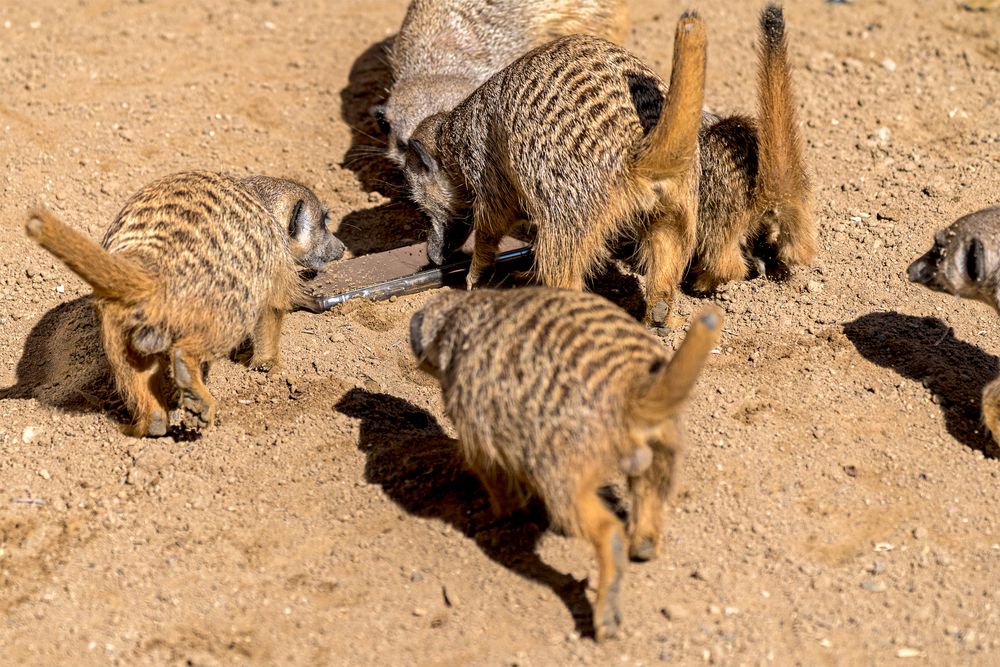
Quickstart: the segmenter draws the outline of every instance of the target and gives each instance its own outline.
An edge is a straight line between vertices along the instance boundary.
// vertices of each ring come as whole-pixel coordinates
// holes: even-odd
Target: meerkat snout
[[[922,285],[932,290],[981,301],[998,309],[997,288],[1000,281],[998,243],[1000,239],[1000,206],[976,212],[965,216],[935,234],[934,243],[930,249],[910,264],[907,270],[907,277],[910,282]]]

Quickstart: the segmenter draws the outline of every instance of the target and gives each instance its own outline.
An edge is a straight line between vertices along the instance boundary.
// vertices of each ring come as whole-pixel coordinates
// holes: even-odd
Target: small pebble
[[[689,615],[686,609],[681,605],[674,603],[669,603],[660,610],[663,616],[672,621],[681,620],[688,617]]]
[[[890,59],[884,59],[881,64],[887,71],[892,72],[896,71],[897,67],[896,63]]]
[[[806,285],[806,291],[810,293],[818,293],[822,291],[824,287],[823,283],[815,280],[809,280]]]
[[[904,647],[897,650],[897,657],[902,658],[908,658],[919,657],[923,654],[917,649],[906,647]]]
[[[865,580],[861,582],[861,587],[865,590],[872,592],[883,592],[887,590],[887,585],[882,581],[869,580]]]
[[[41,477],[45,480],[47,480],[51,479],[51,475],[47,469],[41,469],[38,473],[40,477]]]
[[[28,426],[23,429],[21,437],[22,444],[27,444],[33,440],[37,436],[37,431],[36,427],[32,426]]]
[[[912,534],[915,539],[922,540],[928,538],[928,533],[927,529],[921,526],[917,526],[912,530]]]

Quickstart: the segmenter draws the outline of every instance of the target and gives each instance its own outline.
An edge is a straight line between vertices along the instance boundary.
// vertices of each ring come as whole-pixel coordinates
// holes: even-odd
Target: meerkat
[[[1000,206],[985,209],[963,216],[949,226],[936,232],[932,248],[909,265],[907,272],[908,280],[932,290],[982,302],[1000,313]],[[986,385],[982,399],[983,419],[996,442],[1000,445],[1000,378]]]
[[[40,209],[31,212],[26,227],[27,234],[92,286],[99,316],[102,342],[117,388],[133,418],[128,432],[136,437],[165,435],[170,424],[171,397],[179,393],[179,406],[195,427],[208,427],[216,421],[217,403],[203,382],[209,363],[230,353],[248,339],[254,344],[250,367],[266,370],[279,363],[279,341],[282,316],[296,306],[308,305],[298,273],[299,267],[315,269],[343,254],[343,246],[327,229],[327,212],[311,190],[295,182],[265,177],[236,178],[211,172],[186,172],[166,177],[147,186],[131,197],[108,229],[100,245]],[[179,392],[172,392],[167,379],[171,377]]]
[[[683,344],[671,358],[656,338],[624,311],[597,295],[562,289],[531,287],[517,290],[453,291],[439,294],[413,315],[410,325],[411,347],[421,369],[440,379],[445,412],[455,425],[463,459],[484,484],[497,517],[508,514],[534,496],[542,499],[554,528],[589,540],[597,554],[599,578],[593,614],[597,639],[614,636],[620,622],[618,592],[627,554],[636,560],[650,560],[658,554],[665,501],[670,500],[684,446],[679,412],[721,330],[722,316],[714,309],[696,316]],[[627,475],[633,510],[627,528],[598,497],[598,489],[620,473]]]
[[[758,47],[758,109],[756,119],[739,115],[723,117],[706,112],[699,135],[700,168],[697,246],[690,271],[693,290],[709,293],[726,282],[745,279],[753,271],[763,275],[769,271],[780,274],[797,265],[808,265],[815,256],[818,240],[812,209],[812,197],[796,115],[782,8],[774,3],[767,5],[760,15],[760,41]]]
[[[413,131],[423,119],[436,113],[450,111],[492,75],[532,49],[559,37],[576,33],[591,34],[621,44],[627,35],[629,20],[627,0],[547,0],[527,2],[523,0],[414,0],[410,5],[389,53],[394,80],[388,100],[371,111],[388,138],[387,157],[399,167],[403,167],[406,146]]]
[[[428,117],[417,127],[408,145],[405,171],[413,199],[431,219],[427,254],[438,264],[475,229],[476,237],[467,283],[473,288],[493,262],[501,240],[526,220],[535,227],[535,272],[543,285],[583,290],[586,278],[609,257],[613,241],[625,235],[638,239],[644,264],[648,314],[662,298],[670,305],[695,246],[697,205],[697,140],[704,88],[706,33],[696,13],[684,13],[677,25],[670,87],[629,52],[605,40],[585,35],[568,36],[539,47],[492,77],[453,111]]]

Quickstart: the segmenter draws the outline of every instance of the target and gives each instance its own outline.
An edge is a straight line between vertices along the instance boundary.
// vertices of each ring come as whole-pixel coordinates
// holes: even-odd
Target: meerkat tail
[[[144,298],[155,286],[154,278],[128,259],[109,253],[93,240],[66,225],[49,212],[41,209],[37,209],[30,212],[26,228],[27,235],[65,264],[91,286],[98,297],[131,302]]]
[[[683,342],[668,364],[657,373],[648,389],[636,399],[632,407],[632,415],[640,421],[656,423],[661,421],[678,410],[691,391],[711,350],[718,342],[721,332],[723,318],[721,312],[715,309],[706,309],[696,316]]]
[[[696,12],[691,11],[683,14],[678,22],[675,37],[671,78],[664,105],[657,123],[648,136],[649,148],[636,164],[638,172],[655,180],[679,178],[691,169],[696,159],[696,144],[702,117],[707,44],[707,38],[704,25]]]
[[[791,255],[792,263],[808,263],[816,252],[816,232],[809,208],[810,186],[804,162],[802,143],[797,125],[791,77],[788,61],[784,19],[781,7],[772,3],[761,12],[758,75],[758,90],[759,164],[754,196],[758,212],[776,224],[779,249]]]

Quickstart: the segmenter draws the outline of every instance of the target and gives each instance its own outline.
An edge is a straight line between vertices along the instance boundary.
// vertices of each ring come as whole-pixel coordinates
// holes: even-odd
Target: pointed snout
[[[345,245],[335,236],[331,235],[323,257],[324,262],[332,261],[341,259],[345,252]]]
[[[907,269],[907,276],[909,281],[916,284],[926,285],[930,283],[935,272],[935,268],[928,260],[927,256],[925,255],[912,262]]]

